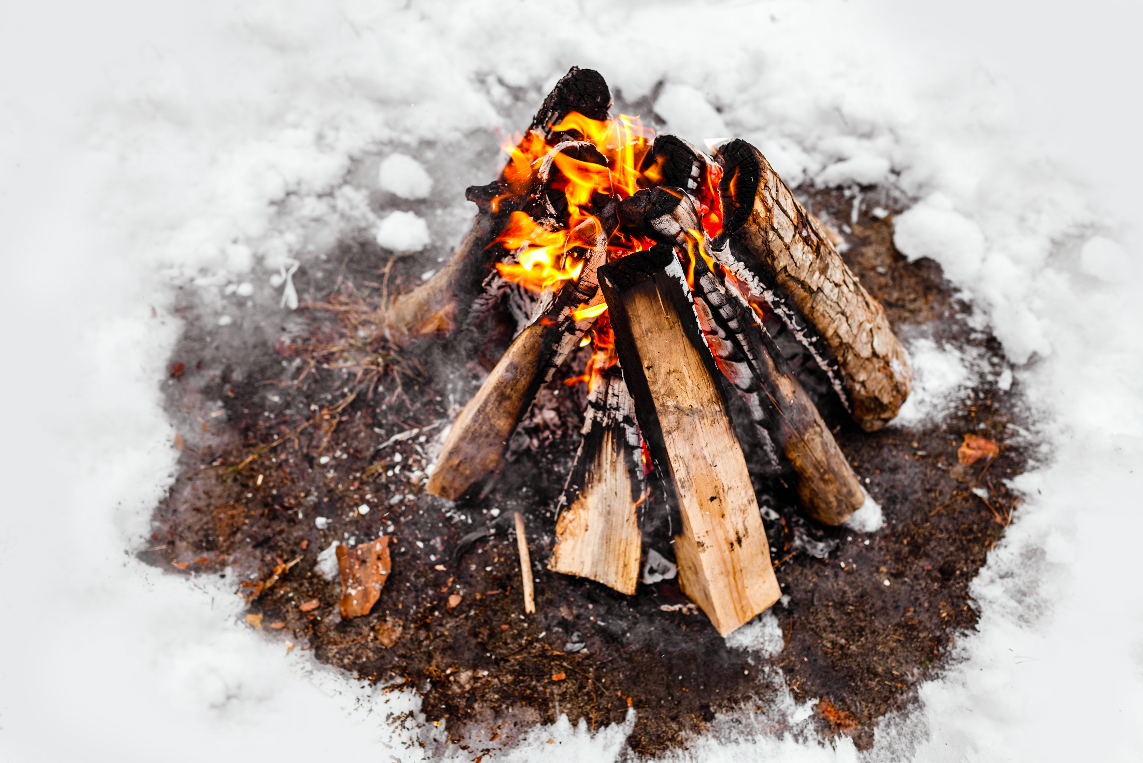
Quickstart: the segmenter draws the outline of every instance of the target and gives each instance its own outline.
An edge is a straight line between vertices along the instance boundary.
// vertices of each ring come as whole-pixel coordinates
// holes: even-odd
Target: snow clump
[[[376,241],[383,248],[397,252],[415,252],[423,250],[430,243],[430,236],[426,221],[414,213],[402,211],[394,211],[381,221],[376,230]]]
[[[401,153],[393,153],[380,163],[378,178],[380,188],[404,199],[423,199],[428,197],[432,188],[432,180],[424,168],[416,159]]]
[[[339,569],[336,554],[336,549],[340,542],[335,540],[331,545],[320,553],[317,558],[316,570],[327,580],[332,582],[339,577]]]
[[[785,641],[781,628],[777,619],[771,611],[767,610],[753,620],[730,633],[725,639],[725,643],[728,647],[757,653],[763,657],[773,657],[780,653],[784,647]]]
[[[844,524],[855,531],[865,533],[871,533],[881,529],[884,523],[884,518],[881,505],[876,502],[866,491],[864,504],[846,520]]]
[[[934,193],[894,219],[894,244],[911,262],[927,256],[941,265],[946,277],[957,283],[964,283],[973,279],[981,269],[985,253],[985,236],[978,225],[955,210],[950,199],[943,194]]]

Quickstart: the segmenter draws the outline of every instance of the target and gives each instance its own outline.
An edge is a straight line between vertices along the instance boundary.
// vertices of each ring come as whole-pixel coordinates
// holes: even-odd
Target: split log
[[[651,250],[632,254],[600,269],[600,282],[608,304],[618,355],[635,404],[640,427],[681,516],[682,529],[674,541],[682,590],[708,615],[717,631],[725,636],[776,602],[781,593],[771,565],[768,545],[746,463],[727,416],[726,406],[714,377],[717,371],[702,342],[681,267],[670,245],[658,245]]]
[[[866,493],[817,409],[738,290],[727,286],[717,270],[708,267],[706,247],[711,243],[698,232],[698,217],[690,198],[679,189],[660,188],[638,193],[623,212],[626,220],[643,210],[641,230],[650,236],[673,245],[686,261],[699,325],[719,369],[744,397],[766,446],[779,449],[792,468],[792,483],[802,509],[815,520],[831,525],[841,524],[864,503]]]
[[[592,249],[572,247],[583,259],[584,265],[576,284],[567,284],[557,292],[549,290],[543,296],[532,321],[514,340],[471,400],[466,404],[449,430],[426,485],[428,493],[454,501],[458,500],[501,467],[508,441],[541,386],[551,379],[558,367],[576,347],[594,318],[575,320],[574,311],[582,304],[594,305],[603,302],[597,279],[597,268],[605,262],[607,240],[616,223],[611,222],[605,227],[592,217],[581,226],[594,226]],[[569,238],[569,242],[582,242],[588,237],[577,228]],[[606,220],[615,218],[613,205],[605,216]]]
[[[636,427],[634,406],[618,364],[606,369],[593,369],[593,379],[582,433],[583,438],[558,505],[562,509],[556,521],[556,544],[547,568],[553,571],[592,579],[628,595],[635,593],[641,557],[641,533],[638,525],[637,506],[642,497],[641,438]]]
[[[905,350],[894,335],[881,305],[873,299],[846,265],[816,221],[806,211],[758,150],[743,140],[733,140],[718,149],[724,172],[720,185],[725,216],[721,240],[728,240],[729,248],[721,249],[720,261],[757,297],[766,301],[812,353],[855,420],[866,431],[878,430],[894,417],[912,389],[913,376]]]
[[[451,332],[457,325],[463,325],[495,256],[488,248],[502,228],[509,210],[503,207],[494,211],[485,203],[468,232],[446,264],[426,282],[412,291],[395,298],[386,310],[385,337],[401,348],[424,336]],[[594,119],[602,120],[607,118],[611,103],[610,91],[603,77],[597,71],[572,67],[552,90],[535,116],[524,141],[534,132],[548,142],[558,138],[550,128],[574,110]],[[488,202],[486,187],[469,188],[465,196],[476,203]],[[509,184],[503,170],[494,185],[501,194]]]

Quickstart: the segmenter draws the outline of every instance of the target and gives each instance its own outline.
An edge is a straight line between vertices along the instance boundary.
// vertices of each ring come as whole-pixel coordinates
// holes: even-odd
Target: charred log
[[[735,139],[718,150],[725,171],[720,186],[726,215],[720,240],[727,239],[730,246],[721,248],[720,262],[755,296],[767,302],[815,357],[856,422],[867,431],[877,431],[895,416],[912,388],[912,373],[905,350],[894,335],[881,305],[867,293],[816,223],[796,199],[759,151],[744,141]]]
[[[727,286],[717,268],[708,267],[706,247],[710,244],[698,231],[698,218],[690,199],[675,189],[662,188],[646,193],[646,198],[633,203],[626,213],[629,217],[637,206],[661,217],[644,217],[641,230],[658,240],[673,243],[686,266],[693,292],[695,313],[708,346],[721,372],[744,396],[766,444],[775,445],[792,467],[792,482],[801,507],[813,519],[833,526],[841,523],[862,506],[866,496],[856,476],[820,414],[749,307],[735,288]]]
[[[709,616],[718,633],[725,636],[776,602],[781,594],[771,566],[768,544],[743,454],[735,437],[714,375],[718,372],[705,348],[687,292],[684,274],[671,246],[659,245],[648,251],[634,253],[599,270],[616,341],[616,347],[636,408],[639,423],[657,467],[663,472],[681,516],[682,529],[674,542],[682,590]]]
[[[591,319],[576,319],[575,311],[580,304],[594,305],[602,302],[596,271],[605,259],[607,238],[614,225],[607,229],[592,217],[584,226],[594,226],[592,250],[573,245],[565,256],[582,256],[584,266],[575,284],[567,284],[557,292],[549,290],[540,304],[533,320],[515,339],[471,400],[464,407],[449,431],[426,486],[429,493],[454,501],[459,499],[501,466],[508,441],[542,384],[546,383],[576,346],[591,323]],[[582,242],[590,237],[576,228],[568,242]],[[606,218],[614,219],[613,208]]]
[[[469,231],[446,264],[428,281],[412,291],[395,298],[387,308],[386,337],[397,346],[403,347],[424,336],[451,332],[456,327],[464,324],[490,266],[500,252],[488,249],[505,222],[510,209],[503,205],[492,205],[491,199],[507,190],[508,178],[503,170],[495,184],[497,190],[489,196],[488,187],[476,186],[469,189],[466,195],[481,207]],[[530,130],[549,140],[554,136],[550,127],[574,110],[594,119],[606,119],[611,102],[610,92],[602,76],[597,71],[572,67],[553,89],[533,119]]]

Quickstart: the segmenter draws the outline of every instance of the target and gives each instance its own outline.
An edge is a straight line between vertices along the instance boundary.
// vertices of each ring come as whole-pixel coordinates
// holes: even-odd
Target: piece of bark
[[[839,525],[864,504],[865,494],[857,477],[816,408],[740,293],[722,280],[721,273],[708,267],[710,240],[697,231],[698,217],[690,198],[679,189],[659,188],[638,193],[626,213],[629,219],[639,209],[645,210],[640,229],[647,235],[675,246],[676,256],[683,255],[692,285],[695,313],[713,358],[725,377],[740,391],[747,403],[767,449],[780,451],[792,468],[790,476],[801,507],[812,519],[831,525]]]
[[[535,614],[534,588],[529,551],[527,545],[525,526],[523,518],[519,512],[514,513],[515,526],[522,579],[522,586],[525,609],[526,614]]]
[[[384,331],[389,341],[403,348],[421,337],[451,332],[456,326],[463,324],[497,253],[490,246],[506,219],[505,208],[496,213],[489,209],[482,209],[473,220],[472,226],[446,264],[426,282],[412,291],[394,298],[387,308]],[[530,125],[529,133],[536,133],[548,141],[559,139],[550,127],[575,110],[595,120],[606,120],[611,103],[610,91],[602,76],[594,70],[572,67],[549,94]],[[482,187],[474,187],[466,194],[470,200],[479,201],[474,194],[479,194]],[[507,186],[505,172],[501,171],[496,186]]]
[[[865,431],[877,431],[895,416],[911,391],[913,376],[905,350],[892,331],[882,306],[872,298],[845,264],[831,242],[757,149],[740,139],[721,146],[718,151],[724,170],[720,186],[726,219],[716,247],[722,254],[719,261],[757,297],[768,303],[809,350],[856,421]],[[729,247],[721,248],[721,240],[728,240]]]
[[[681,532],[674,539],[681,589],[708,615],[717,631],[725,636],[776,602],[781,593],[772,569],[768,545],[746,463],[731,426],[714,374],[718,373],[702,339],[688,295],[685,276],[671,246],[659,245],[648,251],[634,253],[600,269],[600,281],[606,297],[618,355],[635,404],[641,430],[681,517]]]
[[[641,439],[636,426],[634,407],[619,365],[610,368],[593,370],[593,382],[582,432],[583,438],[560,500],[561,510],[556,523],[556,544],[547,568],[557,572],[589,578],[628,595],[633,594],[638,580],[642,542],[636,506],[642,496]]]
[[[377,600],[391,570],[389,547],[390,536],[383,536],[372,542],[362,544],[350,549],[344,543],[335,547],[343,593],[339,603],[339,608],[343,618],[352,618],[367,615]]]
[[[476,394],[464,407],[450,429],[434,464],[425,489],[430,493],[455,502],[500,468],[508,441],[542,384],[550,380],[556,369],[576,347],[593,319],[575,320],[573,313],[580,304],[595,304],[602,301],[596,271],[605,259],[609,228],[600,225],[595,235],[592,249],[579,249],[583,255],[584,265],[576,284],[566,283],[558,292],[548,291],[542,300],[533,321],[519,334],[482,384]],[[574,232],[570,240],[584,240]],[[614,218],[613,208],[607,215]]]

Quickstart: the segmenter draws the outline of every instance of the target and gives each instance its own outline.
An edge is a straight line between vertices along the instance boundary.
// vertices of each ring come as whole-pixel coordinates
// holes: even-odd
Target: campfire
[[[642,559],[640,515],[649,494],[645,481],[654,470],[666,489],[680,586],[724,637],[772,605],[781,596],[745,458],[730,419],[727,395],[741,396],[773,468],[793,489],[806,516],[831,526],[844,522],[869,499],[813,403],[765,330],[766,320],[780,320],[811,354],[849,414],[866,431],[878,430],[894,417],[910,391],[912,376],[904,349],[892,332],[883,310],[843,262],[821,223],[802,207],[759,151],[741,139],[713,146],[709,155],[671,134],[652,135],[635,117],[610,115],[611,93],[598,72],[573,68],[550,93],[495,182],[467,190],[479,209],[470,231],[444,268],[418,288],[395,299],[387,311],[388,339],[398,346],[470,325],[483,307],[509,287],[532,294],[530,318],[447,433],[427,484],[428,492],[453,501],[481,494],[504,466],[508,442],[539,390],[580,346],[593,348],[580,378],[590,387],[581,444],[558,506],[557,541],[548,564],[553,571],[586,577],[628,594],[634,594]]]

